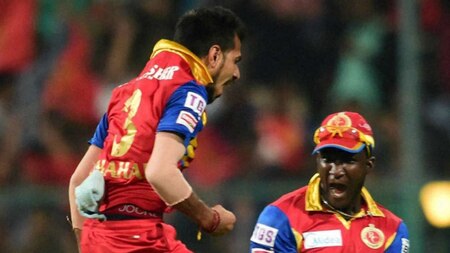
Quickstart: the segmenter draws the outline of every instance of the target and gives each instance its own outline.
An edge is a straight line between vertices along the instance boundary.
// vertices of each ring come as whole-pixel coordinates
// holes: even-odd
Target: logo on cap
[[[352,126],[352,122],[350,118],[344,112],[340,112],[340,113],[335,114],[332,118],[327,121],[326,126],[335,126],[346,127],[350,127]]]
[[[349,152],[356,153],[361,151],[364,147],[373,148],[375,143],[372,134],[372,129],[365,119],[360,114],[353,112],[339,112],[327,116],[320,126],[316,131],[314,135],[314,141],[317,145],[312,153],[314,153],[325,147],[336,148]]]

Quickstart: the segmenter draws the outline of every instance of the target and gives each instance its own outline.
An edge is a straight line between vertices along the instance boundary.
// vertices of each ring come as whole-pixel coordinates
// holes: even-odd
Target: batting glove
[[[75,188],[75,198],[78,210],[82,216],[95,219],[106,220],[106,216],[102,214],[98,213],[99,203],[102,198],[103,198],[104,192],[105,183],[103,175],[99,170],[95,169],[79,186]]]

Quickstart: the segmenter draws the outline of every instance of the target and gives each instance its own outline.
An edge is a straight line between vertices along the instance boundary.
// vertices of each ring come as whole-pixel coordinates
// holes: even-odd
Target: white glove
[[[105,183],[103,175],[98,169],[94,169],[92,173],[78,186],[75,189],[75,198],[78,210],[82,216],[95,219],[106,220],[106,216],[102,214],[98,213],[99,203],[102,198],[103,198],[104,192]]]

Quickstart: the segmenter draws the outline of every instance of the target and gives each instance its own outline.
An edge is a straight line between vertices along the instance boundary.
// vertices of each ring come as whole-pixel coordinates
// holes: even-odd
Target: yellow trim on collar
[[[192,72],[195,78],[199,83],[203,85],[207,85],[214,82],[212,78],[203,62],[194,54],[188,49],[180,44],[176,43],[176,42],[164,39],[160,39],[155,45],[151,54],[150,58],[152,58],[161,52],[166,51],[172,52],[177,54],[185,60],[190,66]]]
[[[320,196],[320,178],[317,172],[310,180],[308,184],[308,188],[306,192],[306,196],[305,200],[306,208],[305,206],[306,211],[325,211],[321,203]],[[361,191],[361,195],[367,204],[368,209],[366,213],[373,216],[378,216],[385,217],[384,213],[380,210],[370,194],[364,186]]]
[[[308,189],[307,187],[305,202],[306,200],[306,211],[323,211],[323,208],[321,204],[320,195],[320,180],[319,175],[317,172],[310,180],[308,184]]]
[[[361,191],[362,193],[363,198],[367,204],[368,208],[367,213],[370,215],[374,216],[378,216],[385,217],[384,213],[379,209],[376,203],[368,191],[364,186]]]

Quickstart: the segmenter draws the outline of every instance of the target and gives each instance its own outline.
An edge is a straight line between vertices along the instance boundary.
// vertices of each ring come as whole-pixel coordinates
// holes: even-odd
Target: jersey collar
[[[199,83],[203,85],[207,85],[213,82],[212,78],[207,69],[207,68],[199,58],[188,49],[180,44],[176,43],[176,42],[164,39],[160,39],[155,45],[152,53],[150,57],[151,58],[155,57],[159,52],[167,51],[175,53],[184,59],[189,64],[194,77]]]
[[[320,178],[317,172],[309,181],[305,199],[306,203],[306,211],[325,211],[321,203],[320,196]],[[379,216],[384,217],[384,213],[380,210],[370,194],[364,186],[361,191],[362,196],[367,205],[367,209],[368,209],[366,213],[373,216]]]

